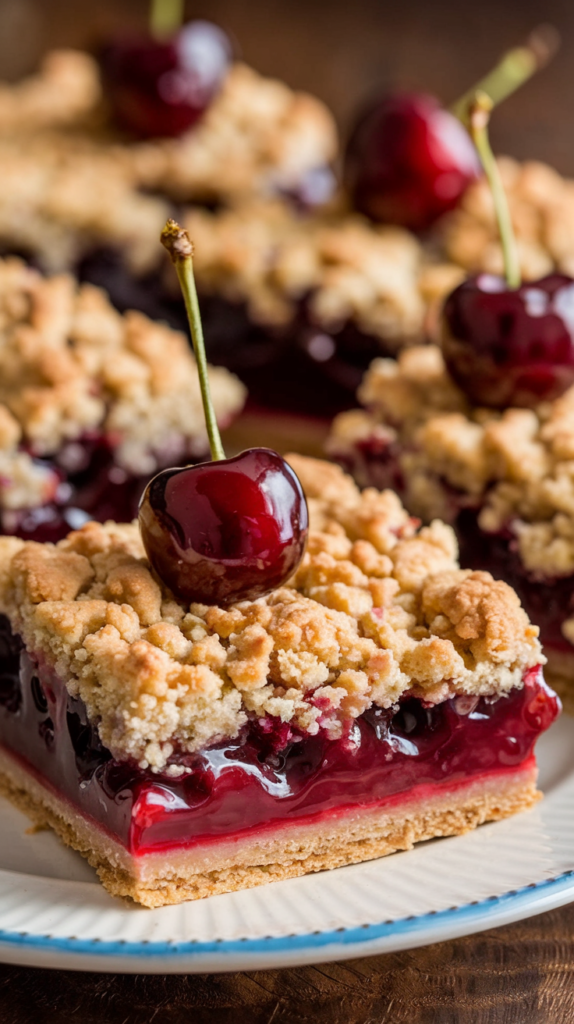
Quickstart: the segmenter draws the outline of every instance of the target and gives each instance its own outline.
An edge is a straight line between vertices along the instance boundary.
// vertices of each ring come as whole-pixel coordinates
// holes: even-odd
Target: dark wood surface
[[[574,906],[469,938],[402,953],[315,967],[214,976],[116,976],[44,971],[0,965],[0,1024],[184,1024],[448,1024],[567,1024],[574,1021]],[[499,151],[548,160],[564,173],[574,174],[574,5],[568,0],[481,0],[481,4],[451,0],[250,0],[189,0],[189,13],[212,17],[235,33],[246,59],[263,72],[279,75],[295,86],[313,90],[332,105],[344,130],[358,101],[379,84],[394,83],[428,89],[449,102],[491,66],[495,57],[541,20],[554,22],[563,32],[563,48],[551,67],[496,113],[492,136]],[[50,45],[83,45],[125,17],[143,23],[148,0],[0,0],[0,74],[13,78],[32,69],[42,50]]]
[[[295,969],[221,975],[185,976],[119,976],[0,967],[0,1018],[1,1024],[155,1024],[570,1024],[574,1019],[574,906],[479,935],[401,953]]]

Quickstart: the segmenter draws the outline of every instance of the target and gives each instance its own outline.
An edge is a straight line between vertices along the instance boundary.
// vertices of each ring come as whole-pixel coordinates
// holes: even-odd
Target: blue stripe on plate
[[[184,955],[255,953],[274,953],[338,945],[350,945],[370,942],[387,936],[420,932],[432,924],[437,930],[436,940],[440,940],[441,924],[450,923],[453,919],[470,921],[480,914],[487,924],[490,917],[500,913],[501,909],[516,909],[531,902],[533,893],[548,896],[573,887],[574,870],[569,870],[554,878],[531,884],[507,893],[460,906],[416,916],[357,927],[287,936],[227,940],[175,942],[150,942],[110,941],[55,937],[12,932],[0,929],[0,944],[96,956],[164,957],[168,959]]]

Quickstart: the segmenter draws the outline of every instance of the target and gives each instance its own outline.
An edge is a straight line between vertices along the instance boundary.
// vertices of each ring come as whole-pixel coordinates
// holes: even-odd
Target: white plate
[[[563,716],[542,739],[538,747],[541,781],[547,797],[532,811],[459,837],[433,841],[380,860],[173,907],[151,910],[129,906],[107,895],[86,863],[48,832],[30,833],[28,820],[4,801],[0,801],[0,961],[36,966],[99,971],[151,973],[253,970],[356,957],[416,946],[467,934],[522,918],[574,901],[574,718]]]

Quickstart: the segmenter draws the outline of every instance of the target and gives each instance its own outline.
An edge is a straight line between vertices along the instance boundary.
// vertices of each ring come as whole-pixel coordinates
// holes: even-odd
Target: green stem
[[[513,93],[537,71],[544,67],[554,55],[560,44],[560,38],[556,29],[549,25],[543,25],[533,30],[525,44],[514,48],[505,53],[496,67],[492,70],[449,108],[466,125],[470,105],[477,92],[485,93],[491,99],[492,105],[496,105]]]
[[[150,30],[153,37],[160,41],[168,38],[176,33],[183,23],[185,0],[151,0],[150,21]]]
[[[488,130],[489,117],[493,105],[489,96],[478,91],[469,107],[468,116],[469,130],[476,148],[492,194],[502,247],[505,275],[508,286],[513,289],[520,287],[521,275],[515,238],[507,199],[496,160],[489,143]]]
[[[161,242],[170,254],[176,270],[183,295],[191,333],[196,360],[207,431],[213,461],[222,460],[226,458],[221,439],[211,396],[202,325],[192,263],[193,249],[188,233],[173,220],[169,219],[161,234]]]

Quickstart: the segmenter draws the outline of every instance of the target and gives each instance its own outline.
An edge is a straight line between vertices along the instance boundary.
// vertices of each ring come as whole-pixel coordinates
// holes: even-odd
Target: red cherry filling
[[[470,182],[478,176],[479,165],[475,151],[466,131],[455,116],[442,108],[434,97],[422,94],[388,96],[379,100],[361,116],[350,138],[345,155],[345,182],[356,208],[375,220],[397,224],[416,230],[425,229],[444,213],[456,206]]]
[[[253,600],[282,585],[296,569],[303,555],[308,529],[308,514],[305,498],[298,478],[282,457],[269,449],[251,449],[233,458],[192,467],[165,470],[150,482],[142,498],[139,515],[142,538],[151,564],[170,589],[183,601],[223,605],[242,600]]]
[[[558,700],[544,684],[540,667],[526,672],[522,686],[499,698],[456,697],[428,708],[415,698],[404,698],[397,709],[371,708],[353,723],[349,733],[337,741],[329,739],[322,729],[317,736],[296,734],[276,721],[251,719],[237,738],[225,740],[195,754],[174,753],[173,763],[184,765],[188,772],[179,778],[139,768],[133,761],[116,762],[98,738],[97,727],[88,720],[83,702],[69,695],[61,678],[26,652],[4,618],[0,616],[0,742],[46,785],[136,854],[244,836],[248,830],[262,830],[327,818],[351,806],[362,807],[401,800],[413,793],[423,799],[440,785],[453,788],[494,773],[499,777],[529,763],[537,736],[551,725],[560,710]]]
[[[102,62],[110,100],[116,120],[123,129],[142,137],[177,136],[192,127],[205,111],[219,90],[230,66],[232,55],[231,44],[226,34],[216,26],[206,21],[195,21],[187,24],[165,41],[144,34],[117,39],[104,51]]]
[[[574,383],[574,280],[566,275],[556,273],[534,282],[523,283],[519,288],[509,289],[503,278],[485,274],[473,277],[461,284],[446,300],[443,315],[443,352],[451,375],[474,403],[499,408],[510,406],[531,406],[542,400],[553,400]]]

